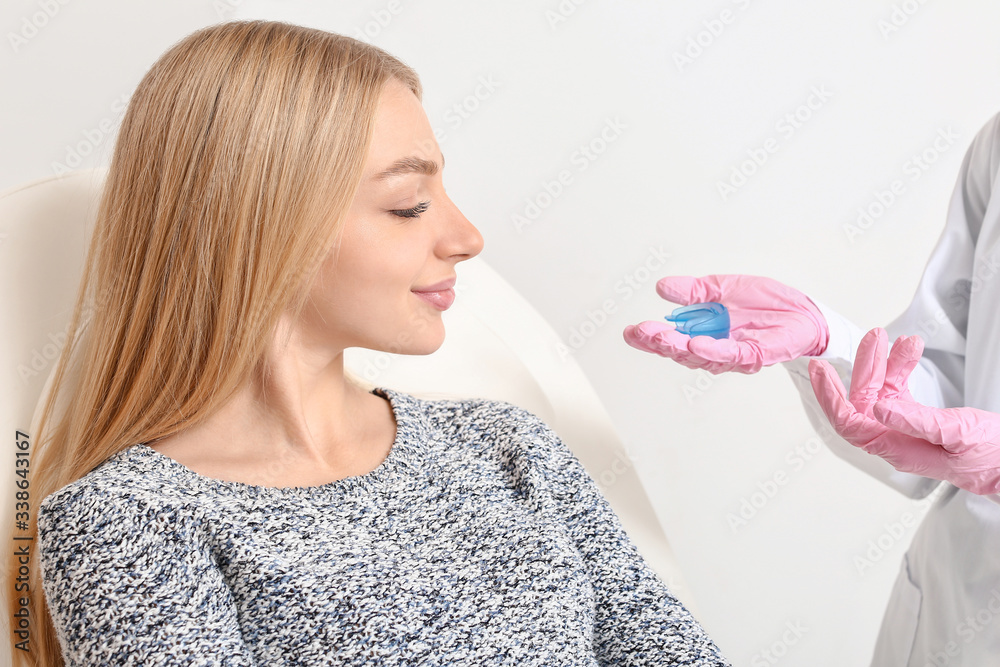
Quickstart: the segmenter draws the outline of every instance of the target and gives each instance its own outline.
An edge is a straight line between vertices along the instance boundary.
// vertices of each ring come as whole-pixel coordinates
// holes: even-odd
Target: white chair
[[[444,345],[431,356],[406,356],[355,348],[345,351],[345,366],[371,384],[391,387],[424,398],[451,397],[482,397],[505,400],[537,414],[563,439],[599,484],[647,562],[693,612],[695,605],[681,577],[672,551],[632,464],[594,390],[572,357],[562,358],[557,350],[558,337],[544,319],[479,257],[459,265],[458,300],[444,315],[446,334]],[[6,375],[0,386],[0,422],[9,439],[17,429],[34,435],[41,400],[46,395],[70,319],[106,170],[94,169],[41,179],[0,193],[0,281],[5,341],[0,352]],[[5,475],[0,493],[10,506],[0,519],[5,531],[11,530],[14,474]],[[12,448],[8,448],[8,471],[14,470]],[[31,497],[34,506],[42,499]]]

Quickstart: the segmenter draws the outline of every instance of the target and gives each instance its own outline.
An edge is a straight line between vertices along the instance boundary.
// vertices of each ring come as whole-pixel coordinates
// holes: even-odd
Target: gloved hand
[[[853,368],[850,393],[846,391],[833,367],[825,361],[811,360],[809,366],[811,383],[821,406],[837,433],[850,443],[886,460],[898,470],[946,481],[974,493],[985,495],[1000,492],[1000,415],[972,408],[937,409],[917,404],[908,391],[907,380],[923,353],[923,341],[917,336],[899,337],[886,357],[887,337],[884,329],[872,329],[860,342]]]
[[[825,319],[816,306],[801,292],[769,278],[743,275],[712,275],[701,278],[685,277],[664,277],[657,282],[656,290],[663,299],[682,305],[712,301],[722,303],[729,311],[731,326],[729,339],[716,339],[706,336],[689,337],[676,331],[673,326],[664,321],[648,321],[626,327],[623,333],[625,341],[635,348],[668,357],[689,368],[704,369],[714,374],[731,371],[749,374],[758,372],[762,367],[801,357],[821,354],[828,344],[829,332]]]

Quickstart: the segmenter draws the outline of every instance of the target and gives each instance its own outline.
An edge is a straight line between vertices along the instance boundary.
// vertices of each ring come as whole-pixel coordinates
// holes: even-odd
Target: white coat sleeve
[[[965,405],[964,392],[965,356],[970,297],[972,288],[975,247],[1000,161],[1000,117],[998,113],[978,132],[964,158],[950,204],[945,227],[932,253],[911,303],[903,313],[886,327],[890,342],[900,335],[920,335],[926,344],[923,357],[911,375],[908,387],[917,402],[936,407],[960,407]],[[850,445],[834,432],[816,400],[808,376],[808,357],[784,363],[799,391],[811,423],[837,455],[910,497],[923,498],[940,483],[936,480],[898,471],[882,459]],[[831,363],[844,383],[849,388],[854,356],[864,331],[823,304],[816,302],[830,327],[830,342],[826,351],[818,357]]]

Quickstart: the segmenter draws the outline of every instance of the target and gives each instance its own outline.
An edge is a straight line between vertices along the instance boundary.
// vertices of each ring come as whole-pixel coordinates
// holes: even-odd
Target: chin
[[[380,346],[382,351],[405,355],[428,355],[436,351],[443,345],[445,337],[444,329],[440,322],[435,326],[414,326],[401,331],[384,345]]]
[[[402,352],[403,354],[418,355],[428,355],[434,353],[443,345],[444,339],[443,336],[438,339],[423,341],[412,345],[413,349]]]

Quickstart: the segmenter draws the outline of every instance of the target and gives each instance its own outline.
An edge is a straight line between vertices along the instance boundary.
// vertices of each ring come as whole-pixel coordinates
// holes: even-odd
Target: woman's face
[[[377,113],[372,140],[359,190],[349,211],[339,242],[329,253],[313,285],[303,317],[309,341],[338,348],[358,347],[404,354],[428,354],[438,349],[445,339],[441,315],[454,296],[455,265],[480,253],[484,244],[481,234],[446,195],[442,180],[443,159],[425,113],[417,97],[402,83],[392,78],[385,86]],[[434,286],[439,292],[422,296],[418,292]]]

